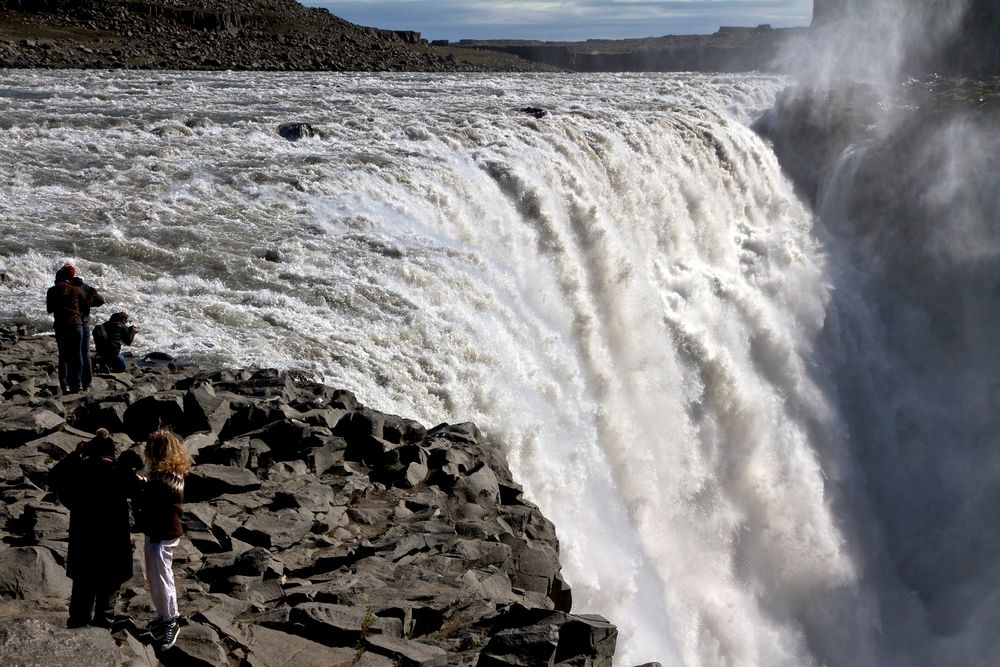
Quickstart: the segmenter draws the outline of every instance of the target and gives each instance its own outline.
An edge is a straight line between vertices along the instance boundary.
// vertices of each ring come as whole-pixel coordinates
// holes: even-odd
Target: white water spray
[[[829,379],[814,353],[830,300],[829,268],[813,234],[811,216],[796,199],[767,147],[744,125],[752,113],[771,102],[782,81],[749,77],[557,76],[488,77],[8,72],[0,80],[1,176],[0,221],[5,319],[47,322],[40,300],[55,268],[67,258],[143,326],[140,350],[162,349],[203,362],[307,368],[380,409],[436,422],[473,419],[505,446],[514,475],[557,526],[577,612],[603,613],[620,627],[619,665],[655,660],[671,665],[877,665],[878,607],[839,511],[865,505],[847,498],[857,484]],[[279,122],[312,122],[324,136],[290,144],[276,135]],[[543,120],[516,111],[529,104],[551,110]]]

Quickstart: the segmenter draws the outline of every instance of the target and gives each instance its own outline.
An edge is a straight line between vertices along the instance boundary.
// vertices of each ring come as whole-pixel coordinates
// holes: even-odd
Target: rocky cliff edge
[[[350,393],[277,370],[200,370],[153,357],[123,373],[99,375],[85,394],[59,395],[54,339],[7,329],[0,331],[0,650],[3,664],[94,665],[337,665],[611,665],[617,629],[602,617],[571,615],[571,592],[561,577],[555,529],[513,480],[502,453],[472,423],[424,425],[365,407]],[[122,460],[139,470],[144,437],[162,424],[182,434],[196,464],[187,481],[183,539],[174,556],[179,602],[186,619],[175,648],[156,656],[144,627],[155,615],[142,579],[141,551],[135,551],[134,577],[122,588],[114,629],[65,630],[70,583],[64,574],[69,514],[45,485],[50,467],[101,426],[112,430]]]
[[[187,70],[360,71],[422,71],[535,70],[547,68],[507,55],[487,55],[468,49],[431,47],[416,32],[383,30],[353,25],[320,8],[308,8],[292,0],[0,0],[0,68],[123,68]]]

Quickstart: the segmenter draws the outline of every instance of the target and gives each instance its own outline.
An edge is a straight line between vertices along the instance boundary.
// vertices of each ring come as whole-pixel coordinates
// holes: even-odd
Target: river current
[[[868,571],[879,541],[867,517],[864,472],[851,454],[850,435],[820,341],[834,295],[828,256],[810,211],[798,200],[768,145],[748,128],[786,83],[771,77],[682,75],[418,75],[8,71],[0,73],[0,319],[49,327],[43,297],[56,269],[68,260],[109,299],[96,320],[124,308],[141,327],[134,353],[158,350],[201,363],[302,369],[357,394],[364,403],[426,423],[475,420],[506,452],[514,474],[557,527],[576,613],[601,613],[620,628],[617,664],[778,666],[920,664],[923,658],[887,640],[882,595],[906,595],[902,587]],[[278,136],[279,124],[308,122],[318,134],[293,142]],[[541,119],[521,109],[544,108]]]

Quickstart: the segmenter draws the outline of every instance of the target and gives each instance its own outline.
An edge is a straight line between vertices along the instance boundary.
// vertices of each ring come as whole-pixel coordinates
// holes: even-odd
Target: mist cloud
[[[920,71],[947,42],[958,28],[967,9],[967,0],[950,0],[946,3],[935,0],[840,0],[826,3],[835,8],[827,20],[819,22],[809,34],[794,42],[784,55],[784,69],[796,73],[803,83],[824,88],[843,80],[865,81],[883,86],[894,84],[907,74]]]

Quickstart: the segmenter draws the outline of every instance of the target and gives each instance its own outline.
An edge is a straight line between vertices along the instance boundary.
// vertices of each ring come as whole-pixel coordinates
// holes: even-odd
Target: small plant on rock
[[[361,631],[361,636],[356,645],[356,652],[353,661],[355,663],[359,662],[365,653],[364,641],[368,636],[370,631],[377,619],[373,609],[369,607],[366,612],[362,620]]]

